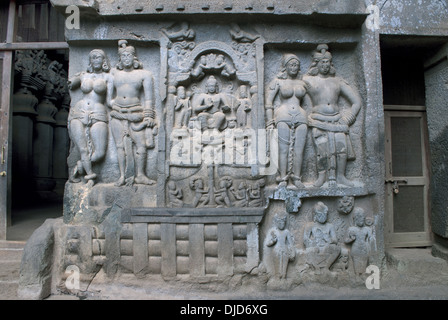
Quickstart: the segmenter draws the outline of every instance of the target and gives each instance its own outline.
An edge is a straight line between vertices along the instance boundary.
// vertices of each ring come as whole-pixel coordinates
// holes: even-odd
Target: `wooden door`
[[[386,246],[393,247],[411,247],[431,245],[431,237],[429,217],[429,179],[428,156],[428,144],[426,114],[423,107],[413,106],[409,107],[401,106],[393,108],[385,106],[385,114],[386,148],[385,152],[386,164],[386,185],[385,236]]]

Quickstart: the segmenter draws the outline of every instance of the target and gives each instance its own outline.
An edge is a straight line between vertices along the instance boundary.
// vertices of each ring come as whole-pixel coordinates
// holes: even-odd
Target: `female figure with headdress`
[[[73,181],[78,181],[77,176],[85,173],[84,179],[88,181],[93,181],[97,176],[92,169],[92,163],[99,161],[105,156],[107,147],[108,135],[108,122],[107,107],[110,103],[110,95],[113,89],[113,81],[111,75],[109,74],[110,66],[108,59],[104,51],[99,49],[94,49],[89,54],[89,65],[87,71],[77,74],[69,80],[68,86],[72,91],[80,88],[83,94],[82,99],[75,104],[70,110],[68,118],[68,128],[70,137],[80,154],[80,158],[70,178]]]
[[[330,188],[338,185],[353,186],[353,183],[345,177],[345,173],[347,160],[354,159],[354,155],[349,135],[349,128],[355,121],[360,110],[362,101],[360,95],[343,79],[335,75],[336,72],[332,63],[332,55],[328,50],[328,46],[324,44],[318,46],[313,55],[313,61],[307,75],[303,78],[307,85],[307,90],[312,102],[312,110],[309,116],[308,123],[312,130],[312,134],[317,156],[317,160],[318,178],[314,185],[320,187],[328,180]],[[342,115],[338,102],[341,96],[347,99],[350,104],[349,110]]]
[[[301,181],[301,170],[308,126],[307,125],[307,115],[305,111],[302,107],[305,96],[307,92],[305,83],[300,74],[300,61],[298,57],[292,54],[287,54],[283,56],[281,73],[269,84],[266,97],[266,111],[267,129],[277,128],[278,132],[279,154],[278,165],[279,163],[279,176],[276,178],[279,183],[279,187],[286,186],[291,179],[295,187],[303,188],[304,186]]]
[[[155,118],[154,95],[154,80],[152,74],[148,71],[143,69],[142,63],[137,58],[134,46],[129,46],[126,40],[120,40],[118,52],[119,56],[119,62],[116,69],[113,73],[114,79],[114,87],[116,91],[116,96],[111,103],[111,130],[117,149],[118,163],[120,172],[120,176],[115,185],[120,186],[132,183],[150,185],[156,183],[147,177],[145,170],[147,158],[147,150],[155,147],[154,137],[153,137],[156,124]],[[135,175],[126,179],[125,175],[126,171],[126,164],[134,162]],[[129,138],[134,146],[126,155],[125,142]]]

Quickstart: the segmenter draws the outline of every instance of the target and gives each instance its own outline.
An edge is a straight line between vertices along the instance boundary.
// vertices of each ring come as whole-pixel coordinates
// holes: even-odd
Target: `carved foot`
[[[73,170],[72,174],[70,178],[70,181],[76,183],[80,182],[81,180],[78,176],[85,172],[84,171],[81,161],[78,161]]]
[[[278,188],[282,188],[287,186],[289,178],[289,175],[284,176],[286,177],[280,178],[282,177],[277,177],[276,180],[278,184],[279,182]]]
[[[323,170],[323,172],[319,172],[318,177],[318,178],[314,184],[312,184],[316,187],[321,187],[325,182],[326,178],[326,174]]]
[[[337,183],[340,185],[344,185],[349,187],[353,187],[354,185],[354,183],[349,180],[344,176],[338,176],[337,179]]]
[[[155,181],[150,179],[147,177],[143,175],[135,177],[135,178],[134,182],[137,184],[151,185],[155,184]]]
[[[282,188],[287,186],[287,181],[283,181],[279,183],[278,188]]]
[[[125,184],[125,180],[124,176],[121,176],[115,183],[114,185],[118,187],[121,186],[123,186]]]
[[[93,187],[95,182],[93,181],[95,180],[88,180],[88,182],[86,184],[88,188],[89,188]]]
[[[90,174],[83,177],[87,180],[92,180],[96,178],[98,176],[94,173]]]
[[[125,185],[128,187],[132,187],[134,185],[135,177],[133,176],[130,177],[125,180]]]
[[[300,189],[306,188],[305,187],[305,185],[301,182],[301,178],[297,176],[292,176],[291,178],[294,185],[295,186]]]

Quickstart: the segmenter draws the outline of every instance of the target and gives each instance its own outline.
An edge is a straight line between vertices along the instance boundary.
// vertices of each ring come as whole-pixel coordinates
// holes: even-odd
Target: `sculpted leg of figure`
[[[353,182],[352,182],[345,177],[345,173],[347,161],[347,154],[339,154],[337,158],[337,183],[340,184],[347,186],[354,186]]]
[[[213,127],[214,129],[223,130],[226,128],[226,118],[224,114],[219,112],[218,112],[213,115]]]
[[[91,128],[91,137],[93,145],[93,152],[91,156],[91,161],[96,162],[100,160],[105,156],[107,147],[107,140],[108,130],[107,123],[103,122],[98,122],[93,124]]]
[[[295,186],[299,188],[305,187],[301,181],[301,170],[303,159],[303,153],[305,145],[306,139],[307,130],[308,128],[306,124],[302,124],[296,128],[295,133],[296,134],[294,150],[294,162],[292,179]]]
[[[326,267],[326,269],[330,270],[331,267],[335,261],[336,261],[340,254],[341,250],[342,249],[338,246],[334,244],[330,244],[325,252],[329,255],[326,261],[327,262]]]
[[[90,157],[87,138],[85,131],[85,127],[81,121],[73,119],[70,124],[71,136],[80,153],[81,157],[81,163],[83,168],[87,174],[84,179],[90,180],[96,178],[96,174],[92,170],[91,162]],[[77,168],[75,172],[80,173],[80,168]]]
[[[316,187],[321,187],[325,182],[327,177],[328,157],[327,153],[328,151],[328,139],[325,133],[315,128],[312,130],[313,135],[313,139],[315,147],[317,160],[317,165],[318,177],[314,185]]]
[[[347,162],[347,148],[346,135],[343,133],[336,133],[335,136],[336,145],[337,159],[337,164],[336,180],[338,184],[341,184],[347,186],[353,186],[354,184],[349,180],[345,177],[346,166]]]
[[[120,120],[112,118],[110,124],[112,134],[117,150],[117,156],[120,173],[120,177],[115,184],[115,186],[121,186],[125,184],[126,157],[124,146],[124,133],[123,126]]]
[[[327,132],[328,140],[328,172],[327,170],[328,178],[328,186],[331,187],[336,187],[337,185],[336,181],[337,159],[337,153],[336,144],[335,133],[333,132]]]
[[[278,154],[279,160],[279,171],[280,175],[277,179],[277,182],[280,182],[279,187],[286,186],[288,181],[288,175],[287,171],[288,167],[288,160],[289,156],[288,154],[289,150],[290,134],[290,129],[287,124],[283,122],[279,122],[277,126],[278,132],[279,156]]]
[[[154,181],[149,179],[146,175],[145,170],[147,157],[146,138],[145,134],[145,130],[135,132],[137,131],[131,131],[131,137],[134,143],[136,148],[135,157],[135,183],[140,184],[151,185],[155,183]]]

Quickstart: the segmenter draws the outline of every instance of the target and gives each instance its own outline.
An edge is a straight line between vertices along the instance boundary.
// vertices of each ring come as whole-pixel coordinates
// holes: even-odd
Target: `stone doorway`
[[[70,144],[67,127],[67,119],[70,101],[67,85],[68,54],[63,50],[32,50],[16,50],[14,54],[14,62],[13,93],[11,101],[12,111],[11,131],[12,137],[11,192],[11,224],[7,231],[7,240],[26,240],[31,234],[34,229],[44,222],[46,218],[62,217],[62,203],[65,183],[68,178],[67,158]]]
[[[68,46],[64,38],[64,17],[54,9],[48,0],[30,1],[11,1],[3,2],[0,8],[0,80],[2,85],[0,96],[3,118],[0,125],[1,176],[0,199],[0,239],[25,241],[37,227],[43,223],[46,218],[62,216],[62,201],[64,186],[68,176],[66,162],[69,145],[67,130],[67,118],[70,99],[66,93],[68,66]]]
[[[434,129],[437,129],[437,118],[432,115],[440,110],[440,104],[432,103],[434,99],[440,99],[441,90],[435,90],[427,71],[432,68],[427,64],[439,50],[445,40],[436,38],[424,37],[417,38],[405,37],[383,36],[381,40],[383,95],[385,126],[385,241],[386,247],[424,247],[433,245],[434,229],[434,200],[434,183],[440,175],[433,173],[438,164],[437,155],[434,151]],[[440,78],[438,73],[436,79]]]

